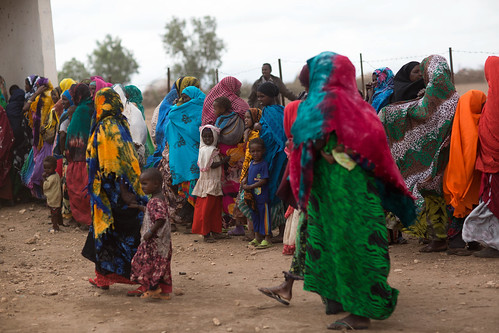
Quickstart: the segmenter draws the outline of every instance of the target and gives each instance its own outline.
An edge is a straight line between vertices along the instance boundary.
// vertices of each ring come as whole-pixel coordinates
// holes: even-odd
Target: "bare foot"
[[[432,252],[442,252],[447,250],[447,241],[445,240],[432,240],[431,242],[419,250],[419,252],[427,253]]]
[[[267,296],[273,298],[282,303],[288,306],[290,301],[292,297],[292,289],[294,281],[295,280],[289,279],[281,283],[279,286],[267,288],[258,288],[258,290]]]
[[[370,319],[366,317],[359,316],[351,314],[341,319],[336,321],[327,326],[328,329],[335,330],[357,330],[368,329],[370,326]]]

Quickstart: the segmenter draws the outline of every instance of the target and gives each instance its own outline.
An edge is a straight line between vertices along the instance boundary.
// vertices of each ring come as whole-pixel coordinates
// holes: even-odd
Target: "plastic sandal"
[[[265,240],[263,240],[260,244],[256,246],[256,249],[264,249],[269,248],[273,246],[272,243],[269,242]]]
[[[260,245],[260,244],[256,238],[253,239],[253,240],[248,243],[248,245],[250,245],[255,246],[255,247]]]

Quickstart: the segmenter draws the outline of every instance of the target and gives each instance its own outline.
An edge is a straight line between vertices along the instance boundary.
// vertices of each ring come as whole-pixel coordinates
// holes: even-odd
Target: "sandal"
[[[278,294],[274,292],[268,288],[258,288],[259,291],[263,294],[269,297],[274,299],[279,302],[285,305],[289,305],[290,304],[288,300],[286,300]]]
[[[265,249],[269,248],[273,246],[274,245],[266,240],[263,240],[260,244],[256,246],[256,249]]]
[[[419,252],[425,253],[436,252],[443,252],[447,250],[447,242],[444,240],[434,240],[419,250]]]
[[[260,244],[256,238],[253,239],[253,240],[248,243],[248,245],[251,245],[256,247],[260,245]]]
[[[96,287],[104,290],[108,290],[109,289],[109,285],[99,285],[96,280],[95,280],[91,278],[88,279],[88,280],[90,284]]]
[[[160,296],[161,292],[161,288],[158,288],[154,290],[148,290],[143,293],[140,297],[141,298],[151,298],[158,299]]]
[[[133,297],[137,296],[141,296],[146,290],[147,289],[143,286],[140,286],[140,287],[134,290],[129,291],[127,292],[127,296]]]

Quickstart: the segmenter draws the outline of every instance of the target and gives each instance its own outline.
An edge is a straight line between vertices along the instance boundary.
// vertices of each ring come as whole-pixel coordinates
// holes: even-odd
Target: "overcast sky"
[[[140,73],[133,76],[132,82],[143,89],[154,80],[166,76],[166,68],[173,65],[172,59],[167,56],[162,45],[161,35],[165,33],[165,24],[174,16],[186,19],[208,15],[215,17],[218,24],[217,35],[227,44],[219,72],[219,78],[232,75],[244,82],[252,82],[260,76],[262,63],[267,62],[273,64],[273,74],[278,75],[277,59],[281,58],[284,82],[293,81],[307,59],[323,51],[333,51],[349,57],[360,75],[359,53],[363,55],[364,72],[371,72],[375,68],[387,66],[395,72],[404,64],[413,60],[419,61],[429,54],[440,54],[449,59],[448,48],[452,47],[455,72],[464,67],[481,68],[488,55],[499,52],[499,0],[476,0],[472,2],[456,0],[385,1],[329,0],[312,1],[276,0],[231,1],[203,0],[180,1],[162,0],[81,1],[51,0],[56,52],[57,70],[61,69],[64,63],[73,57],[87,64],[87,56],[95,47],[97,40],[102,40],[106,34],[120,37],[125,47],[132,51],[139,64]]]

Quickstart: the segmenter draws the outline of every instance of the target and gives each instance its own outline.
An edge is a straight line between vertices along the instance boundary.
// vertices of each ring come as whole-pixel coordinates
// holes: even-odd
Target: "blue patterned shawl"
[[[390,103],[390,99],[393,93],[394,85],[394,75],[390,68],[385,67],[374,70],[374,74],[376,74],[377,80],[377,84],[374,91],[371,104],[376,111],[378,113],[382,108]]]
[[[194,180],[199,178],[199,169],[197,165],[199,146],[199,128],[201,124],[202,111],[205,95],[198,87],[190,86],[181,91],[192,99],[180,105],[175,105],[171,107],[168,115],[169,120],[166,125],[165,130],[166,141],[169,145],[169,163],[173,185],[188,181]]]
[[[284,107],[281,105],[272,105],[264,107],[260,121],[262,128],[260,132],[260,138],[264,140],[265,144],[265,154],[264,158],[269,165],[269,192],[271,204],[278,199],[275,194],[282,178],[282,175],[286,165],[287,158],[284,150],[287,139],[284,130],[283,120],[284,116]]]

